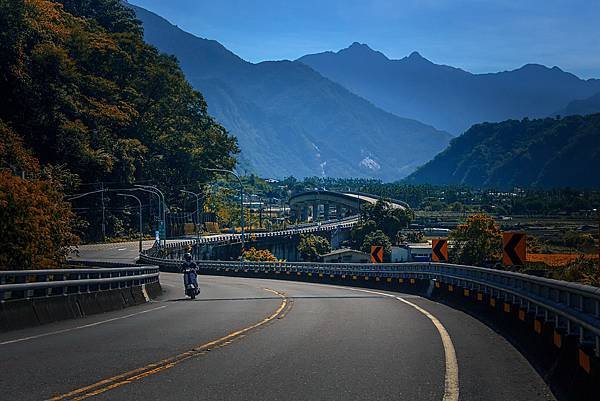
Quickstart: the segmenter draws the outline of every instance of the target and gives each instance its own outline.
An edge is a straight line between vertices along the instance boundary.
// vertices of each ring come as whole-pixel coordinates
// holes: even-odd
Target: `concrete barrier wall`
[[[151,299],[161,294],[162,290],[159,282],[126,288],[87,293],[65,295],[0,302],[0,332],[35,326],[68,319],[79,318],[106,312],[123,309],[127,307],[146,303]]]

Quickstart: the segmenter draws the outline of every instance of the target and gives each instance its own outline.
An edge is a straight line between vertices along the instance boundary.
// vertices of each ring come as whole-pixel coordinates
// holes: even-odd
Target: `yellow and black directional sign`
[[[383,263],[384,254],[384,250],[383,246],[371,246],[371,255],[370,253],[371,259],[371,263]]]
[[[524,265],[526,258],[526,233],[503,232],[503,265]]]
[[[437,262],[448,262],[448,244],[446,239],[434,239],[432,242],[432,261]]]

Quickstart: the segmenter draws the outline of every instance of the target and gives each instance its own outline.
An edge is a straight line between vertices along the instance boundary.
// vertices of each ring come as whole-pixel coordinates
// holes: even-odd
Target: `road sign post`
[[[503,264],[507,266],[523,266],[526,261],[526,233],[507,232],[503,232]]]
[[[432,262],[448,262],[448,244],[446,239],[434,239],[432,242]]]
[[[371,263],[383,263],[384,253],[384,251],[383,246],[377,246],[373,245],[372,247],[371,245],[371,254],[370,252]]]
[[[166,235],[165,222],[164,220],[160,220],[159,223],[159,230],[158,230],[161,241],[162,240],[166,239]]]

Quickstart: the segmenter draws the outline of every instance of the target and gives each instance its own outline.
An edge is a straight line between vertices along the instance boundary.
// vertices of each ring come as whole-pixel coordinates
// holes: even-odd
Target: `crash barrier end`
[[[162,290],[160,285],[158,266],[117,265],[109,263],[99,268],[77,268],[54,270],[8,271],[0,272],[0,332],[30,327],[73,318],[79,318],[141,304],[161,294]],[[81,266],[89,266],[92,262],[77,262]],[[94,262],[94,266],[98,266],[98,262]]]

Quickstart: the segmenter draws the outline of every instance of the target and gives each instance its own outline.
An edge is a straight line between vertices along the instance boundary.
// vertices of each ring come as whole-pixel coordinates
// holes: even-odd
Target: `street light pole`
[[[139,205],[139,251],[141,254],[142,250],[143,233],[142,212],[142,205],[141,201],[137,196],[129,194],[117,193],[118,196],[129,197],[136,199]]]
[[[103,243],[105,240],[105,219],[104,198],[104,194],[105,190],[102,184],[102,189],[88,192],[86,193],[76,194],[66,197],[67,200],[70,201],[84,197],[90,195],[98,193],[102,193],[102,225],[101,229],[102,233],[102,237]]]
[[[230,174],[236,177],[240,186],[240,200],[241,222],[241,237],[242,251],[244,248],[245,241],[244,236],[244,214],[243,199],[244,195],[243,184],[241,179],[238,174],[231,170],[224,169],[210,168],[204,168],[205,170],[215,172],[219,172],[223,173]]]
[[[155,195],[157,196],[158,200],[157,205],[158,203],[158,219],[160,220],[162,215],[161,213],[162,207],[161,202],[162,204],[161,198],[159,194],[151,190],[136,186],[137,187],[133,189],[129,189],[132,191],[137,190]],[[158,245],[160,246],[160,241],[159,239]]]
[[[149,191],[153,190],[158,192],[153,192],[158,195],[159,194],[162,200],[162,219],[165,232],[164,233],[164,238],[163,243],[166,248],[166,239],[167,235],[166,234],[166,206],[165,197],[162,191],[160,191],[157,187],[153,186],[145,185],[134,185],[134,187],[143,188]]]
[[[196,210],[197,220],[196,229],[197,237],[197,241],[199,241],[199,228],[198,228],[200,220],[199,203],[200,193],[195,193],[190,191],[184,190],[180,190],[180,192],[193,195],[196,197]]]

